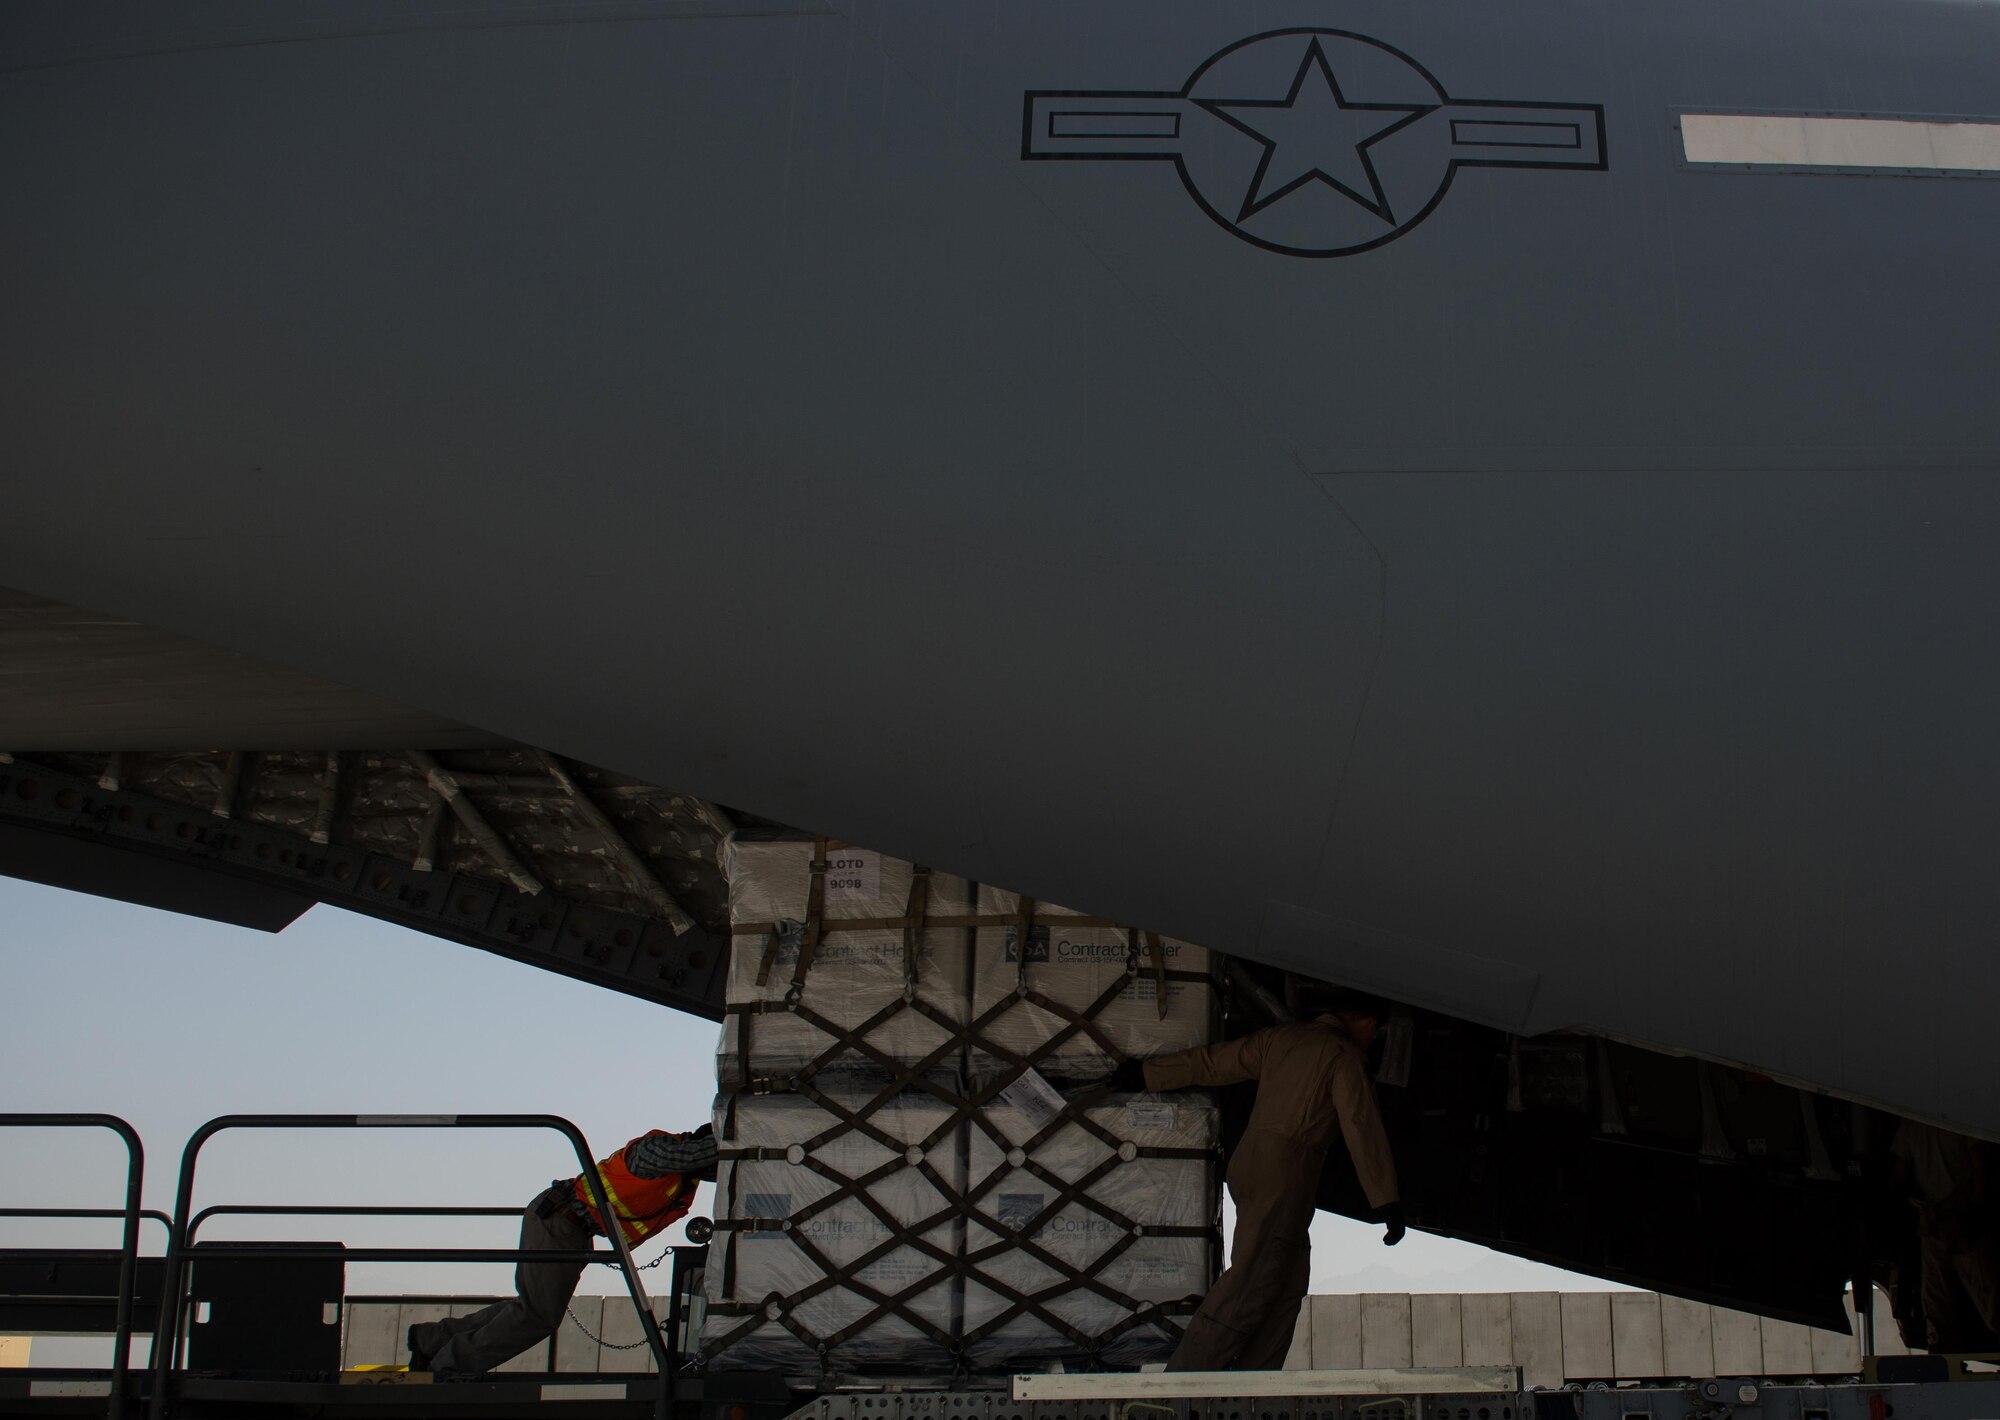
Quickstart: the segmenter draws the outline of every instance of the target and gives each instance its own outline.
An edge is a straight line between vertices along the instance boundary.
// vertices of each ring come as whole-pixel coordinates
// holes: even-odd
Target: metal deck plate
[[[1085,1400],[1242,1398],[1268,1396],[1415,1395],[1513,1393],[1520,1389],[1519,1369],[1513,1367],[1462,1367],[1454,1368],[1374,1368],[1349,1370],[1228,1372],[1159,1372],[1128,1374],[1016,1374],[1012,1394],[1016,1400]]]

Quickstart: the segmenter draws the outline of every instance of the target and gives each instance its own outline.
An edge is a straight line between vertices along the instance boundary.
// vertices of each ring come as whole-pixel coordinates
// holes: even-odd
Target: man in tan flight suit
[[[1143,1061],[1144,1086],[1158,1091],[1259,1082],[1249,1125],[1228,1166],[1227,1183],[1237,1211],[1231,1263],[1206,1296],[1167,1367],[1170,1371],[1282,1368],[1309,1283],[1309,1230],[1324,1162],[1337,1130],[1344,1139],[1369,1202],[1387,1226],[1383,1243],[1393,1246],[1405,1235],[1394,1163],[1364,1059],[1384,1017],[1376,1003],[1343,996],[1312,1021],[1273,1026],[1240,1039]],[[1118,1083],[1132,1085],[1137,1074],[1127,1062]]]
[[[1933,1352],[1986,1351],[2000,1341],[2000,1203],[1991,1177],[1990,1147],[1970,1138],[1906,1119],[1892,1142],[1897,1181],[1911,1188],[1921,1242],[1921,1297],[1927,1325],[1927,1348]]]

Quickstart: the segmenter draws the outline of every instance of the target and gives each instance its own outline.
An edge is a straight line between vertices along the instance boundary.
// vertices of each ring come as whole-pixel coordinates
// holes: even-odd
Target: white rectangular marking
[[[567,1383],[556,1382],[542,1384],[539,1394],[544,1401],[564,1400],[626,1399],[629,1387],[623,1383]]]
[[[29,1385],[29,1397],[96,1397],[109,1395],[109,1381],[69,1380],[32,1380]]]
[[[2000,121],[1930,120],[1798,115],[1683,113],[1679,118],[1685,158],[1691,163],[1737,166],[1752,165],[1840,169],[1890,168],[1942,172],[2000,172]]]

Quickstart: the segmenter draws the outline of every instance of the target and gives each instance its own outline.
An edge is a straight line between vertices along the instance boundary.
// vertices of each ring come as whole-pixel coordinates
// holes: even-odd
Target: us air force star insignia
[[[1266,249],[1299,256],[1343,256],[1377,247],[1407,232],[1436,209],[1460,167],[1605,169],[1604,116],[1599,104],[1453,99],[1417,61],[1380,41],[1336,29],[1303,28],[1268,32],[1237,42],[1202,63],[1179,91],[1031,91],[1025,95],[1024,159],[1161,160],[1174,162],[1185,187],[1210,217],[1235,235]]]
[[[1368,152],[1371,146],[1431,111],[1436,105],[1350,103],[1343,94],[1325,56],[1320,36],[1312,37],[1287,95],[1280,100],[1195,101],[1263,146],[1263,157],[1235,220],[1241,223],[1315,178],[1326,183],[1391,225],[1395,221]]]

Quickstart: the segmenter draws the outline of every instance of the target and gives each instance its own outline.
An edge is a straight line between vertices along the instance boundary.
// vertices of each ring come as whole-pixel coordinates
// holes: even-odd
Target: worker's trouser
[[[491,1370],[552,1335],[561,1322],[586,1264],[582,1261],[521,1261],[517,1263],[515,1277],[517,1296],[465,1316],[418,1324],[411,1329],[416,1344],[431,1355],[431,1370],[438,1373],[478,1373]],[[551,1197],[545,1192],[526,1208],[519,1242],[521,1251],[582,1251],[591,1248],[592,1230],[558,1197],[546,1218],[540,1212]]]
[[[1931,1349],[1946,1351],[1988,1349],[2000,1335],[2000,1260],[1993,1245],[1955,1226],[1922,1225],[1922,1297]]]
[[[1230,1265],[1207,1294],[1167,1367],[1169,1371],[1281,1369],[1291,1343],[1299,1310],[1309,1285],[1310,1231],[1325,1148],[1307,1147],[1289,1135],[1252,1128],[1239,1143],[1228,1168],[1228,1186],[1237,1211]]]

